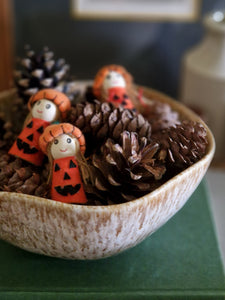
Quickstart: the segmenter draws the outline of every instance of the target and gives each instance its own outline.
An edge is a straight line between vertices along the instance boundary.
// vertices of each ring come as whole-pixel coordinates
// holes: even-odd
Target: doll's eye
[[[41,103],[40,99],[38,102],[37,100],[37,105],[40,105]]]
[[[106,77],[106,79],[110,79],[111,77],[111,75],[109,73]]]
[[[46,109],[49,109],[51,106],[51,104],[46,104]]]
[[[117,73],[117,77],[121,77],[121,74]]]
[[[59,141],[56,139],[54,140],[54,144],[58,144]]]
[[[71,138],[67,138],[67,143],[71,143],[72,139],[71,141]]]

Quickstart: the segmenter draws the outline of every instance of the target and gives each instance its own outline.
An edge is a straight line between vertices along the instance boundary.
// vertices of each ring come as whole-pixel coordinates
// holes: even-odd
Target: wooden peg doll
[[[129,91],[131,88],[132,82],[132,78],[130,74],[121,66],[117,65],[109,65],[100,69],[97,74],[94,81],[93,88],[93,92],[96,98],[102,101],[110,102],[117,107],[121,105],[125,108],[133,110],[134,109],[134,105],[129,95]]]
[[[66,95],[56,90],[52,89],[45,89],[40,91],[35,94],[29,99],[28,106],[30,113],[25,121],[23,130],[17,138],[13,145],[9,151],[9,154],[16,156],[33,164],[39,166],[41,165],[44,157],[44,155],[39,146],[39,136],[43,133],[44,129],[48,126],[53,122],[59,120],[63,120],[71,106],[70,101]]]
[[[81,131],[76,127],[68,123],[63,123],[52,125],[46,128],[39,141],[40,146],[43,152],[48,155],[50,163],[51,193],[51,198],[54,200],[66,203],[87,203],[87,199],[84,190],[79,168],[83,156],[82,156],[85,151],[85,139]]]

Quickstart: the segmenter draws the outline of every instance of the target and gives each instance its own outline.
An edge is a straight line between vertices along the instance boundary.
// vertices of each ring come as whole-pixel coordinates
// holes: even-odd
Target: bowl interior
[[[206,129],[209,142],[205,156],[196,163],[171,179],[154,191],[136,200],[121,204],[104,206],[87,206],[66,204],[38,197],[21,194],[4,192],[0,192],[0,238],[24,249],[33,252],[58,257],[73,259],[93,259],[105,257],[113,255],[134,246],[155,231],[176,213],[182,207],[199,184],[207,169],[213,157],[215,149],[215,144],[213,136],[210,130],[200,118],[188,108],[167,96],[152,89],[144,88],[144,95],[148,98],[157,100],[161,102],[167,103],[176,111],[180,113],[182,119],[186,119],[202,123]],[[14,91],[10,91],[0,97],[0,106],[3,110],[8,100],[13,95]]]

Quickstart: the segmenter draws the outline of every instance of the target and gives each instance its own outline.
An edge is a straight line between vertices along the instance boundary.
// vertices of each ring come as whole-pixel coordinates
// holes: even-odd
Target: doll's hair
[[[98,71],[95,77],[93,85],[93,92],[94,94],[97,98],[98,100],[101,96],[101,91],[104,79],[110,71],[114,71],[120,73],[123,77],[125,80],[128,87],[132,84],[133,80],[133,79],[130,73],[128,73],[126,69],[123,67],[119,65],[109,65],[105,66]]]
[[[71,103],[68,97],[64,94],[54,89],[44,89],[31,96],[28,102],[28,107],[30,111],[34,103],[40,100],[45,99],[53,102],[58,108],[61,114],[63,120],[66,117],[67,113],[70,109],[71,107]]]
[[[49,126],[45,129],[43,134],[40,136],[39,143],[41,149],[46,155],[48,151],[48,147],[54,140],[56,138],[63,134],[67,134],[71,136],[71,137],[75,137],[78,141],[80,145],[80,152],[83,154],[85,151],[86,147],[85,142],[85,138],[83,134],[80,130],[80,129],[76,127],[69,123],[62,123],[58,124],[54,124]]]
[[[49,150],[55,138],[56,138],[63,134],[67,134],[73,138],[74,137],[76,138],[79,143],[80,147],[80,152],[77,153],[76,158],[78,162],[82,176],[82,178],[85,183],[90,180],[94,181],[91,177],[92,175],[87,162],[84,156],[84,153],[86,148],[84,135],[82,133],[79,128],[76,127],[69,123],[62,123],[60,124],[56,124],[48,126],[44,131],[39,140],[39,144],[41,149],[48,157],[50,165],[50,171],[48,179],[49,183],[52,177],[52,172],[53,158]]]

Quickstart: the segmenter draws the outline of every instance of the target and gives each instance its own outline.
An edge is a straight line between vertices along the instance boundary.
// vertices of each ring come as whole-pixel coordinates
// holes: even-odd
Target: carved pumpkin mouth
[[[72,186],[74,185],[65,185],[64,187],[58,186],[55,187],[55,189],[60,195],[64,196],[73,195],[77,193],[77,191],[78,193],[81,187],[81,184],[75,184],[77,185]]]
[[[16,141],[18,149],[21,151],[23,150],[24,154],[34,154],[38,152],[38,149],[32,146],[31,146],[27,143],[23,141],[19,138],[18,137]]]

